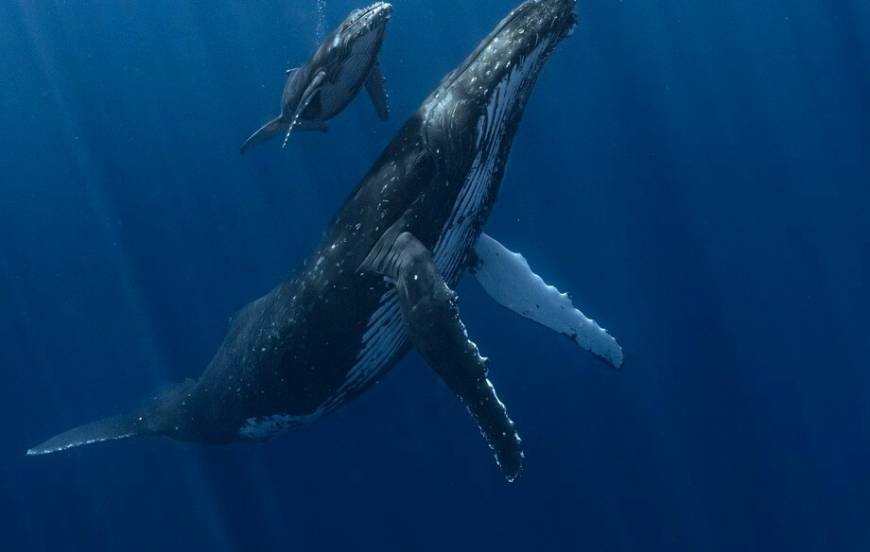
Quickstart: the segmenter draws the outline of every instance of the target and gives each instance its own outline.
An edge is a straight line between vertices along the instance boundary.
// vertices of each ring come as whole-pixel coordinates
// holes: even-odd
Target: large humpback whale
[[[300,274],[244,308],[233,322],[225,340],[202,375],[157,394],[133,412],[70,430],[30,450],[27,454],[45,454],[92,442],[142,435],[164,435],[178,440],[216,443],[268,439],[283,430],[307,424],[360,395],[414,347],[464,403],[481,430],[508,480],[518,476],[523,462],[522,442],[487,376],[486,361],[468,337],[452,290],[466,270],[472,272],[490,295],[506,307],[561,332],[618,368],[623,352],[611,336],[573,307],[569,299],[532,272],[525,260],[482,232],[498,192],[515,132],[539,73],[557,44],[574,29],[574,0],[528,0],[508,15],[463,63],[446,77],[398,133],[347,200]]]
[[[366,8],[355,10],[329,35],[306,63],[300,67],[288,70],[281,100],[281,110],[280,115],[264,125],[245,141],[241,148],[242,155],[250,148],[281,133],[285,133],[284,146],[292,130],[326,130],[325,122],[341,112],[351,101],[364,85],[381,120],[386,120],[389,111],[383,73],[378,58],[384,39],[387,23],[391,18],[392,6],[384,2],[378,2]]]

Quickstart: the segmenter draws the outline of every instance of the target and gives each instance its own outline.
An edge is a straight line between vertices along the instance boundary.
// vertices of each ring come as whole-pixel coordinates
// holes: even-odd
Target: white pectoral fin
[[[569,337],[583,348],[599,356],[616,368],[622,367],[623,353],[617,341],[595,322],[574,307],[568,295],[543,281],[541,277],[534,273],[523,256],[509,250],[488,235],[482,234],[475,247],[478,263],[472,270],[477,280],[491,297],[503,306],[521,315]]]
[[[291,133],[299,125],[301,114],[311,102],[317,93],[326,76],[325,72],[321,70],[314,76],[303,93],[295,110],[293,116],[289,125],[282,145],[282,149],[286,147],[288,141]]]

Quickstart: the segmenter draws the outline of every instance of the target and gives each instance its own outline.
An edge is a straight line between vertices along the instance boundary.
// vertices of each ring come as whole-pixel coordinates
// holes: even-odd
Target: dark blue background
[[[581,25],[547,66],[529,105],[488,232],[528,257],[534,267],[616,335],[628,356],[622,374],[607,370],[570,342],[504,311],[467,280],[459,288],[469,332],[492,360],[492,377],[527,443],[527,471],[517,484],[505,484],[465,410],[414,354],[369,394],[310,428],[261,446],[198,447],[157,440],[123,442],[26,459],[25,449],[66,427],[129,409],[154,388],[200,373],[216,348],[233,312],[292,272],[391,135],[436,84],[512,6],[511,0],[398,0],[382,56],[394,109],[390,122],[379,124],[367,99],[359,99],[331,125],[330,133],[295,135],[284,152],[273,142],[240,158],[237,146],[277,110],[284,69],[308,57],[319,17],[316,1],[10,1],[0,3],[0,418],[0,536],[5,550],[248,550],[256,547],[279,550],[867,550],[870,545],[870,385],[868,324],[870,261],[870,4],[862,0],[733,1],[591,0],[580,3]],[[358,1],[327,1],[327,28],[335,25]]]

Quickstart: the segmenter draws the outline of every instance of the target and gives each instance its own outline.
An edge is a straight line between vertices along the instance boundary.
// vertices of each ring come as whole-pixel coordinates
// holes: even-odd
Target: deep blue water
[[[0,373],[0,525],[4,550],[716,550],[867,550],[870,545],[870,381],[867,313],[870,299],[870,4],[862,0],[696,2],[687,0],[580,1],[581,24],[548,63],[527,110],[488,232],[526,256],[535,268],[617,336],[627,353],[624,371],[612,372],[568,341],[498,307],[468,278],[458,288],[468,329],[492,363],[492,377],[525,439],[527,470],[516,484],[506,484],[464,409],[414,353],[367,395],[310,428],[259,446],[198,447],[160,440],[119,442],[26,459],[25,449],[67,427],[126,410],[157,387],[200,373],[223,337],[230,315],[292,272],[317,241],[331,216],[405,118],[514,4],[513,0],[397,0],[382,57],[394,111],[390,122],[379,123],[367,99],[359,97],[326,133],[294,135],[286,151],[273,142],[241,158],[240,141],[277,109],[284,69],[304,60],[314,47],[320,17],[330,29],[361,2],[351,0],[82,2],[13,0],[0,3]]]

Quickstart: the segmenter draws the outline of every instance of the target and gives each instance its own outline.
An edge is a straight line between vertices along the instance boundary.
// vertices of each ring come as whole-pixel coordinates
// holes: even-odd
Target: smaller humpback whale
[[[301,272],[241,310],[205,371],[197,378],[157,393],[132,412],[74,428],[28,450],[29,455],[47,454],[97,442],[139,436],[164,436],[183,441],[218,443],[267,440],[283,431],[307,425],[361,395],[398,363],[411,348],[415,349],[468,410],[492,450],[505,477],[512,482],[520,473],[524,459],[522,442],[488,375],[488,363],[465,331],[454,290],[463,275],[470,272],[493,299],[506,308],[565,335],[615,368],[622,366],[623,350],[606,330],[576,309],[568,297],[543,281],[522,257],[483,232],[499,191],[513,140],[537,78],[559,43],[573,31],[576,21],[575,0],[528,0],[510,13],[455,71],[449,73],[398,132],[345,203]]]
[[[241,147],[242,154],[252,147],[281,133],[286,133],[282,147],[286,145],[292,130],[306,130],[327,131],[325,122],[341,112],[364,85],[381,120],[387,120],[389,110],[383,73],[378,58],[385,34],[386,26],[392,15],[392,6],[385,2],[378,2],[366,8],[355,10],[325,40],[304,66],[287,70],[287,77],[282,96],[280,115],[268,122],[247,139]]]

